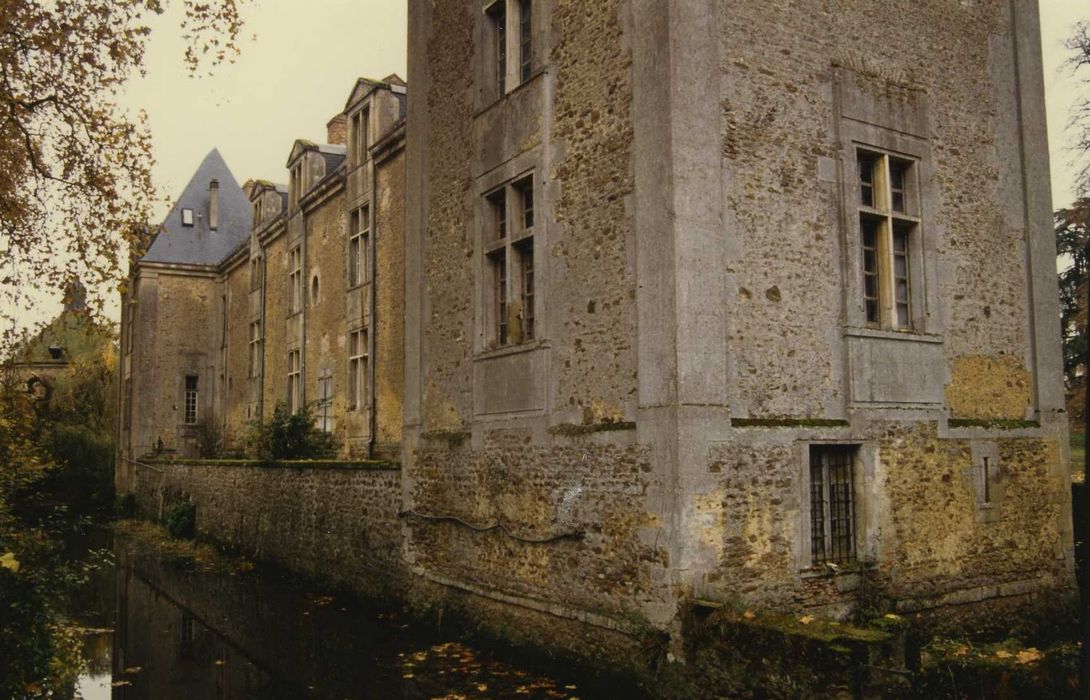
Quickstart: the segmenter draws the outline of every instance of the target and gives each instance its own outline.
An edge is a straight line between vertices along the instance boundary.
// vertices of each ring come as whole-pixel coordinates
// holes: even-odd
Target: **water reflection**
[[[601,680],[569,677],[565,672],[545,674],[497,657],[505,655],[411,627],[397,613],[385,612],[350,598],[324,594],[277,572],[203,567],[187,559],[161,555],[120,536],[112,545],[116,564],[98,571],[81,604],[81,623],[87,626],[86,649],[93,665],[79,681],[78,697],[135,700],[167,698],[446,698],[551,698],[632,697],[635,692],[612,685],[606,694]]]

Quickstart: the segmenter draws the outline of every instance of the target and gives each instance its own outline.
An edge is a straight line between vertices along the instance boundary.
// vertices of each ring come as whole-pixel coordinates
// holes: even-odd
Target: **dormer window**
[[[303,193],[303,168],[302,161],[292,167],[290,175],[290,187],[289,191],[290,203],[290,207],[293,209],[297,208]]]
[[[253,207],[252,224],[255,229],[261,225],[262,221],[262,210],[260,198],[253,202]]]
[[[181,211],[181,221],[183,226],[194,226],[194,219],[193,210],[190,208],[183,208]]]
[[[369,126],[370,116],[370,112],[369,108],[365,108],[352,117],[352,134],[351,134],[353,154],[353,162],[357,165],[363,164],[367,158],[367,154],[370,144]]]

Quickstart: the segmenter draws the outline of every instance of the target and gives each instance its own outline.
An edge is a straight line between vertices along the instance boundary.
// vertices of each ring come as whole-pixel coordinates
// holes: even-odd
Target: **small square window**
[[[194,219],[193,210],[190,208],[183,208],[181,211],[181,220],[183,226],[194,226]]]

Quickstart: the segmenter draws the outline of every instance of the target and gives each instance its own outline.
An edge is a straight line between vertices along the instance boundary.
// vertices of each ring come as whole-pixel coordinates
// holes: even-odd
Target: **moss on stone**
[[[564,423],[552,426],[548,430],[549,434],[570,437],[586,435],[600,432],[623,431],[636,430],[636,422],[616,421],[606,421],[597,423],[583,425],[579,425],[570,423]]]
[[[951,418],[948,422],[949,428],[963,428],[968,427],[983,428],[1001,430],[1014,430],[1040,428],[1039,421],[1008,419],[975,419]]]
[[[804,418],[732,418],[731,423],[732,427],[845,427],[850,425],[847,420],[839,419]]]

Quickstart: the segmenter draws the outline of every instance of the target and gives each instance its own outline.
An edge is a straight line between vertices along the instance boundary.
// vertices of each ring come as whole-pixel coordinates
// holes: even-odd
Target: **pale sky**
[[[207,152],[217,147],[240,183],[253,177],[285,182],[285,163],[295,138],[324,141],[327,119],[340,112],[357,77],[382,78],[394,72],[406,78],[406,0],[258,0],[243,10],[246,23],[236,63],[218,66],[211,77],[189,77],[182,63],[184,46],[178,31],[181,2],[175,2],[171,12],[155,21],[146,57],[147,77],[131,82],[125,99],[128,107],[147,110],[157,163],[152,174],[163,196],[176,198]],[[1073,199],[1072,135],[1066,127],[1075,96],[1090,93],[1090,85],[1079,85],[1062,66],[1068,55],[1062,45],[1077,20],[1090,20],[1090,0],[1040,0],[1054,207],[1069,205]],[[22,319],[24,326],[46,321],[59,311],[59,302],[43,302],[31,318]],[[116,317],[116,303],[107,312]]]

